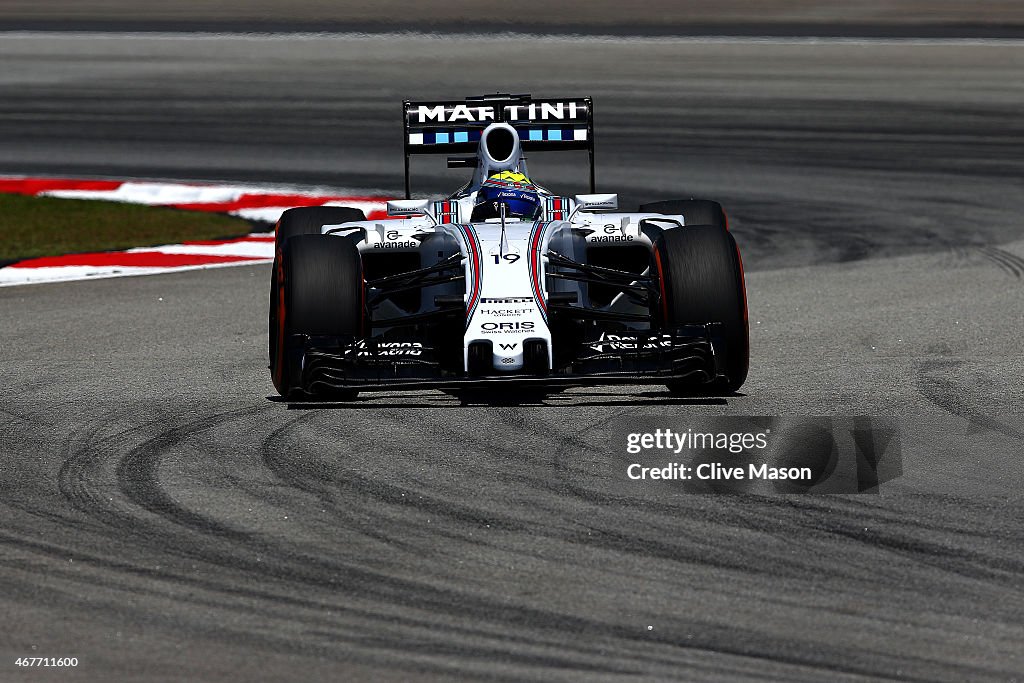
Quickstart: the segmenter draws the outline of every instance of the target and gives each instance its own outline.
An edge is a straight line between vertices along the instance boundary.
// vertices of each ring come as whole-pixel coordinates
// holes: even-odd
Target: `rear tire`
[[[655,265],[662,283],[662,307],[658,315],[666,329],[690,323],[721,322],[717,335],[725,342],[724,355],[724,370],[728,380],[704,386],[702,390],[714,393],[733,393],[745,382],[749,365],[749,336],[745,289],[741,259],[734,238],[723,228],[712,225],[700,225],[666,230],[655,243]],[[670,382],[668,386],[673,393],[693,393],[694,386],[684,381]]]
[[[669,215],[683,215],[685,226],[712,225],[727,231],[728,223],[726,215],[721,205],[717,202],[706,200],[691,199],[687,200],[666,200],[640,205],[639,211],[645,213],[659,213]]]
[[[289,209],[283,212],[275,228],[275,245],[278,256],[288,239],[297,235],[312,234],[321,234],[321,228],[325,225],[335,225],[349,222],[366,220],[364,212],[358,209],[347,207],[301,207]]]
[[[271,333],[271,370],[275,388],[285,398],[299,398],[303,395],[301,383],[302,358],[305,350],[302,335],[360,339],[365,334],[364,287],[360,255],[354,243],[345,238],[308,234],[293,236],[287,240],[280,259],[275,264],[273,289],[276,297],[272,302],[270,321]],[[330,395],[344,400],[355,398],[357,391],[348,390]]]

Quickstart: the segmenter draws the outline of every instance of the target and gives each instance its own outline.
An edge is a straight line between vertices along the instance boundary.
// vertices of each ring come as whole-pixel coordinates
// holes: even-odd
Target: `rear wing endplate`
[[[483,130],[492,123],[503,122],[512,125],[519,135],[523,151],[587,150],[589,154],[590,170],[590,192],[595,192],[593,113],[591,98],[558,98],[534,99],[528,94],[494,94],[457,100],[435,101],[403,101],[405,176],[406,199],[410,197],[410,157],[415,154],[475,153]]]

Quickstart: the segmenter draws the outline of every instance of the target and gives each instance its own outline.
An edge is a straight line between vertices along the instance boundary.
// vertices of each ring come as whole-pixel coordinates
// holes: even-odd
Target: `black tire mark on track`
[[[255,411],[239,410],[203,418],[188,425],[163,432],[130,451],[117,466],[118,482],[128,498],[145,509],[204,536],[212,536],[261,553],[264,561],[257,563],[241,559],[236,552],[213,557],[206,550],[197,557],[230,567],[244,569],[319,591],[329,590],[373,600],[381,604],[404,605],[430,613],[464,617],[468,611],[483,620],[498,613],[521,624],[544,625],[541,630],[602,633],[618,627],[559,614],[527,608],[510,608],[502,603],[433,587],[425,583],[405,580],[300,552],[285,551],[259,535],[232,529],[179,505],[162,489],[156,476],[162,452],[184,439],[235,418]],[[574,659],[571,652],[564,655],[514,655],[524,665],[620,674],[635,671],[606,663],[591,666]],[[506,650],[464,645],[454,649],[451,653],[485,660],[497,657],[511,657]],[[406,641],[378,645],[394,655],[409,655],[420,649]],[[437,628],[427,620],[406,617],[401,620],[406,627]],[[436,652],[446,647],[440,641],[425,647],[425,651]],[[467,627],[458,637],[463,640],[478,632]],[[363,614],[368,618],[395,621],[383,615]],[[526,643],[540,646],[547,639],[542,637]],[[588,646],[582,654],[596,654]]]
[[[464,523],[482,525],[487,524],[496,529],[524,531],[526,527],[511,517],[485,514],[478,510],[453,501],[426,495],[420,491],[385,483],[380,478],[366,477],[348,469],[338,478],[331,479],[325,471],[315,471],[310,467],[288,459],[284,445],[292,432],[304,424],[313,421],[296,419],[289,422],[274,432],[263,441],[261,452],[264,463],[279,479],[295,487],[315,495],[326,504],[337,505],[338,497],[346,493],[368,494],[382,503],[409,506],[422,512],[445,516]],[[409,420],[398,411],[387,410],[381,413],[377,418],[388,418],[402,425],[408,425]],[[417,428],[429,431],[432,427],[417,417]],[[499,449],[511,456],[518,452],[514,449]]]
[[[584,620],[565,614],[538,614],[534,608],[507,604],[500,608],[459,593],[447,594],[448,606],[425,603],[424,586],[408,585],[409,595],[378,596],[384,601],[395,600],[448,613],[454,608],[463,617],[494,626],[494,609],[498,609],[505,627],[518,634],[513,640],[534,645],[551,640],[556,631],[564,633],[567,628],[576,637],[562,648],[566,658],[579,653],[584,642],[617,640],[617,662],[654,661],[650,655],[640,655],[633,648],[655,643],[675,649],[710,651],[725,655],[775,660],[786,664],[837,673],[865,674],[868,669],[854,665],[831,668],[838,658],[779,653],[792,650],[783,646],[783,638],[750,633],[745,638],[710,622],[694,623],[685,629],[698,635],[684,643],[648,638],[620,625]],[[435,496],[419,498],[421,491],[383,484],[371,478],[345,471],[334,474],[288,459],[288,442],[308,443],[320,427],[316,418],[326,413],[312,413],[290,421],[271,434],[263,444],[263,458],[269,468],[284,481],[318,496],[326,504],[364,507],[362,497],[369,497],[375,504],[398,505],[419,515],[442,515],[454,523],[477,525],[488,519],[494,528],[491,513]],[[466,448],[489,447],[493,458],[518,457],[529,470],[532,457],[512,446],[496,444],[485,436],[490,416],[502,423],[523,426],[527,421],[521,409],[507,407],[490,411],[441,411],[446,418],[457,414],[471,421],[482,412],[488,415],[485,421],[467,424],[465,429],[448,421],[441,427],[419,414],[410,417],[394,410],[381,415],[395,426],[388,427],[379,419],[364,426],[395,440],[410,429],[428,438],[434,431],[454,429]],[[684,540],[659,552],[624,533],[614,535],[620,542],[606,542],[613,534],[601,531],[602,538],[590,538],[558,524],[536,524],[526,528],[517,521],[502,531],[517,533],[529,532],[531,537],[557,539],[596,550],[623,553],[636,557],[657,557],[715,567],[699,547],[687,552]],[[725,566],[736,571],[750,571],[750,565],[739,557],[743,552],[737,548],[737,560]],[[807,575],[818,575],[824,568],[804,568]],[[550,490],[555,500],[564,505],[559,491]],[[520,655],[505,652],[503,658],[516,660]],[[644,670],[619,667],[619,673]],[[345,434],[359,427],[346,423]],[[706,534],[707,530],[693,533],[693,539]],[[519,485],[531,482],[519,479]]]
[[[129,450],[115,467],[119,486],[130,501],[187,531],[170,540],[166,530],[125,514],[103,515],[105,523],[117,523],[122,531],[132,526],[141,537],[161,545],[165,551],[293,585],[302,585],[315,594],[329,591],[334,595],[349,594],[384,604],[402,605],[428,613],[464,616],[464,608],[482,617],[510,612],[503,604],[431,587],[424,583],[404,580],[277,546],[259,534],[234,529],[179,505],[162,487],[156,474],[163,454],[181,441],[237,418],[256,413],[263,409],[248,408],[213,414],[160,433]],[[388,657],[438,654],[448,647],[440,640],[429,644],[416,642],[437,629],[437,625],[426,618],[405,614],[401,621],[405,628],[423,632],[417,636],[391,643],[366,641],[361,644],[369,649],[390,653]],[[634,671],[606,663],[590,666],[569,653],[564,656],[525,653],[515,656],[523,666],[623,674]],[[605,631],[605,625],[543,611],[519,608],[518,621],[531,624],[548,623],[550,631]],[[78,447],[72,465],[65,470],[64,479],[72,479],[90,470],[98,458],[109,457],[111,451]],[[466,645],[454,649],[449,653],[484,661],[510,657],[504,648]],[[362,621],[394,623],[394,618],[385,613],[348,609],[331,602],[330,611],[346,612]],[[447,636],[455,642],[466,642],[481,633],[470,627],[461,628],[449,625]],[[309,608],[326,608],[323,603],[283,598],[287,602]],[[247,560],[241,549],[259,551],[263,561]],[[77,495],[76,487],[69,487],[81,504],[96,503],[95,497]],[[216,548],[196,543],[196,538],[216,538]],[[256,593],[259,597],[281,603],[281,595]],[[89,444],[99,428],[79,437]],[[121,433],[100,441],[109,442],[127,434]],[[538,647],[546,641],[542,638],[528,643]],[[596,655],[598,650],[585,648],[583,654]],[[438,666],[438,671],[451,670],[450,666]],[[496,680],[517,680],[495,675]],[[91,558],[102,564],[104,558]],[[222,546],[225,541],[234,548]]]
[[[1021,279],[1024,274],[1024,259],[1008,251],[995,247],[979,247],[978,252],[985,258],[999,267],[1003,271],[1017,279]]]

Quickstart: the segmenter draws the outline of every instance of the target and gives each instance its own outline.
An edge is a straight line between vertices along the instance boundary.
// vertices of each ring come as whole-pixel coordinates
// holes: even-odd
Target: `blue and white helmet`
[[[516,220],[534,220],[541,214],[542,203],[536,187],[523,174],[505,171],[488,178],[483,184],[477,194],[471,220],[475,222],[501,217],[501,205],[505,205],[505,217]]]

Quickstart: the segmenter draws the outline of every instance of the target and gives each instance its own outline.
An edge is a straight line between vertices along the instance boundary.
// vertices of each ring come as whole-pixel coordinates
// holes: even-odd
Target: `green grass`
[[[124,249],[135,247],[180,243],[184,241],[240,237],[252,231],[248,221],[230,216],[114,202],[33,197],[0,194],[0,263],[32,257]]]

